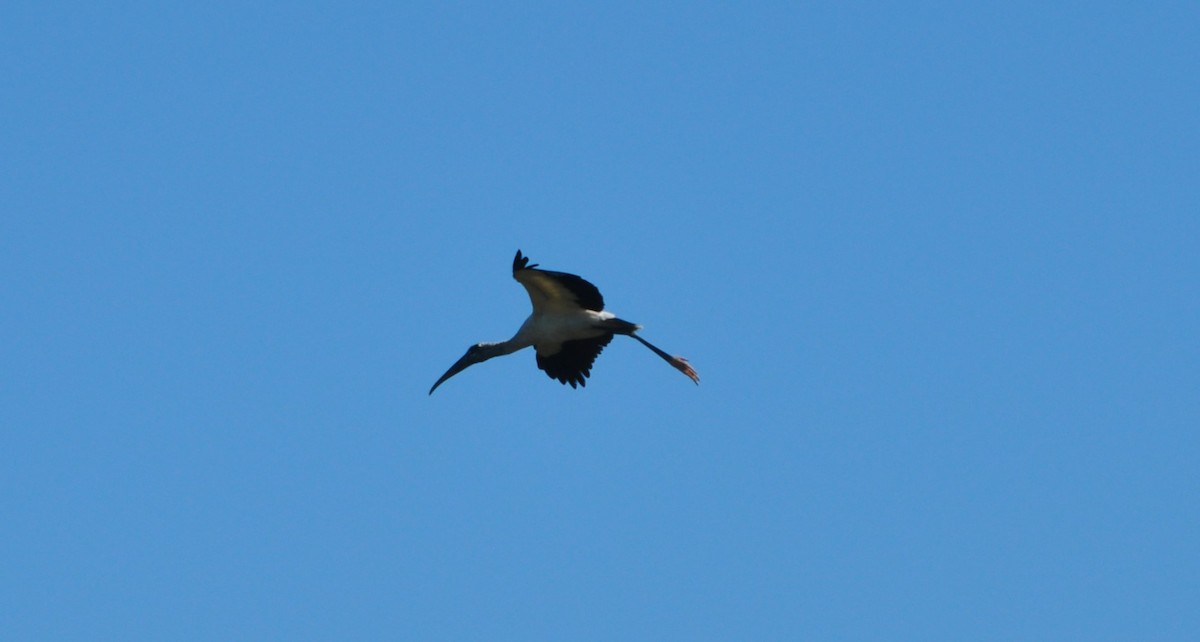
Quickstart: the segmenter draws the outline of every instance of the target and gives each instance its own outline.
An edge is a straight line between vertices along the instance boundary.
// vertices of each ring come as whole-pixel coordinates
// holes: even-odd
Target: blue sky
[[[1,10],[0,245],[0,426],[0,637],[7,639],[837,640],[1194,639],[1198,637],[1200,344],[1200,11],[1191,3],[787,3],[697,4],[9,3]],[[528,351],[472,367],[427,397],[429,386],[473,342],[511,337],[529,309],[508,268],[518,247],[546,268],[578,273],[599,285],[612,311],[644,325],[646,338],[693,361],[704,382],[697,388],[633,341],[617,339],[599,359],[585,391],[549,381]]]

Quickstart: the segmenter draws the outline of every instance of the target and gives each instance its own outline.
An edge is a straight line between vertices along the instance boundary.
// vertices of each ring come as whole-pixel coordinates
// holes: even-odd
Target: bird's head
[[[447,370],[435,383],[431,388],[429,392],[430,395],[444,382],[465,369],[470,366],[488,359],[495,355],[487,349],[494,344],[478,343],[469,347],[464,355]]]

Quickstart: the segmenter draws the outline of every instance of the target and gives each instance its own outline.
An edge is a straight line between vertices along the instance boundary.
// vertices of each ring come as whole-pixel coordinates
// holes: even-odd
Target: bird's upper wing
[[[592,365],[605,346],[612,340],[614,336],[610,333],[595,338],[574,340],[563,342],[558,352],[544,357],[540,352],[536,357],[538,367],[546,372],[548,376],[572,387],[587,385],[585,379],[589,376]]]
[[[518,249],[513,265],[513,276],[528,292],[535,313],[557,310],[566,310],[577,307],[597,311],[604,310],[604,300],[598,289],[592,284],[579,276],[566,273],[536,269],[536,264],[531,265]]]

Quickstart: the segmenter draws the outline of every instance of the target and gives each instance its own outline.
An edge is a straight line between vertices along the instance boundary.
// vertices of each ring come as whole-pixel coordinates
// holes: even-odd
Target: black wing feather
[[[604,311],[604,299],[596,286],[577,275],[561,272],[545,270],[536,270],[539,272],[555,280],[574,296],[581,307],[588,310],[599,311]],[[513,272],[527,269],[532,270],[539,264],[529,264],[529,258],[522,255],[519,249],[513,261]]]
[[[523,269],[531,269],[537,267],[538,264],[529,265],[529,258],[523,256],[521,251],[519,249],[515,256],[513,264],[513,272]]]
[[[567,341],[563,343],[559,352],[548,356],[537,355],[537,364],[548,376],[572,387],[587,385],[585,380],[590,374],[591,368],[599,354],[612,339],[614,335],[610,333],[595,338]]]
[[[603,297],[597,288],[591,283],[576,275],[567,273],[543,270],[537,270],[545,274],[551,276],[575,297],[581,307],[598,312],[604,310],[604,302]]]

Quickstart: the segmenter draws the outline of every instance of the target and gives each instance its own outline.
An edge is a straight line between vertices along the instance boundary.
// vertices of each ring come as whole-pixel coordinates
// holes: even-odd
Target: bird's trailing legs
[[[694,383],[699,384],[699,376],[687,360],[680,356],[673,356],[660,349],[636,334],[636,331],[641,329],[640,325],[617,318],[611,318],[604,321],[601,327],[611,331],[615,334],[619,334],[631,337],[644,345],[668,363],[691,379]]]
[[[644,345],[672,366],[677,369],[691,379],[695,384],[699,385],[699,377],[694,369],[686,359],[680,356],[673,356],[668,354],[634,333],[631,332],[627,334]]]

